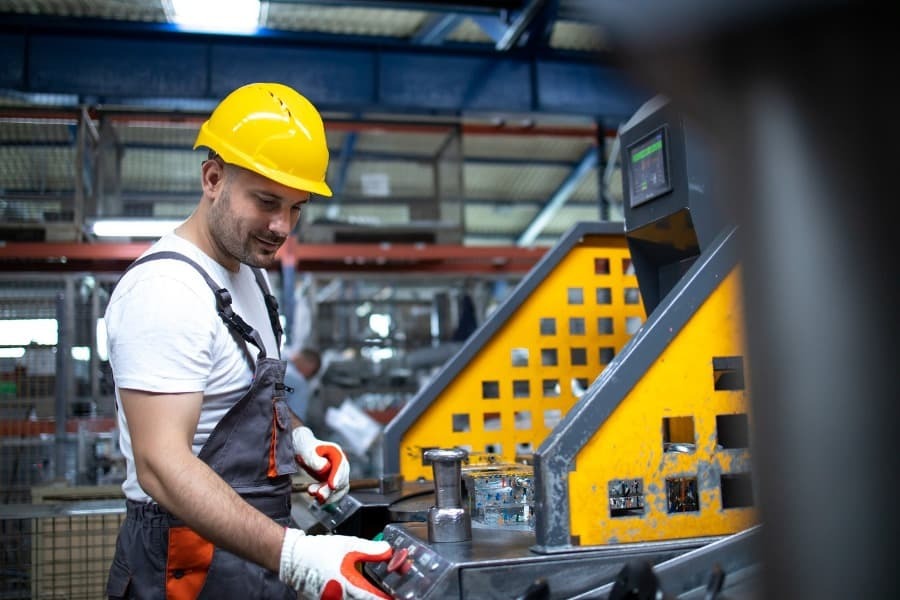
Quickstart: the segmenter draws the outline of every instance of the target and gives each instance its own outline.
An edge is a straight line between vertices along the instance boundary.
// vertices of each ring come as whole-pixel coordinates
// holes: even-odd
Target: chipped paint
[[[717,415],[748,413],[748,396],[747,390],[715,390],[711,357],[743,356],[743,333],[740,329],[739,272],[734,268],[714,288],[681,330],[677,331],[662,353],[577,452],[579,468],[568,476],[570,513],[569,529],[558,537],[577,536],[583,545],[642,542],[734,533],[756,523],[756,511],[751,508],[722,509],[721,476],[726,474],[750,472],[750,449],[723,449],[717,441]],[[645,513],[641,516],[611,517],[606,482],[620,479],[643,479]],[[698,511],[669,513],[665,480],[683,477],[696,479]],[[681,451],[663,452],[663,417],[688,417],[693,419],[695,446],[685,443],[675,447]],[[603,392],[598,387],[595,397]]]

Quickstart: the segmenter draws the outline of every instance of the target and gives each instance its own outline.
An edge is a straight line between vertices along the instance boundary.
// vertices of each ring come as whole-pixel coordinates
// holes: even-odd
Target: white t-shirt
[[[110,362],[116,386],[117,416],[121,450],[127,461],[127,471],[123,489],[127,498],[139,501],[150,501],[149,497],[139,485],[136,476],[129,430],[119,395],[119,388],[165,393],[204,392],[204,398],[192,449],[197,454],[220,419],[248,391],[253,373],[242,347],[247,347],[255,362],[258,350],[251,344],[237,341],[217,313],[214,294],[204,279],[191,265],[179,260],[152,260],[128,271],[116,285],[105,314]],[[278,357],[278,350],[262,294],[249,267],[242,264],[237,274],[229,271],[195,246],[172,232],[166,235],[145,252],[175,251],[188,257],[203,267],[216,284],[229,290],[234,311],[260,334],[269,357]]]

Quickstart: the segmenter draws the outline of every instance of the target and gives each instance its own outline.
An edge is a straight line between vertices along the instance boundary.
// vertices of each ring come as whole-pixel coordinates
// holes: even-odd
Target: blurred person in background
[[[298,427],[306,421],[310,398],[312,394],[312,380],[320,371],[322,364],[321,354],[313,348],[306,347],[293,354],[287,362],[284,380],[287,390],[287,404],[296,419],[293,424]]]

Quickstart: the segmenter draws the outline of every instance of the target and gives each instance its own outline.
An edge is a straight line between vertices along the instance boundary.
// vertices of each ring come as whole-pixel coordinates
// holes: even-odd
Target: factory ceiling
[[[82,240],[91,237],[90,222],[105,217],[180,219],[188,214],[196,201],[199,157],[191,148],[199,124],[218,99],[238,85],[263,79],[294,85],[323,111],[332,154],[328,177],[336,197],[311,203],[300,226],[301,242],[426,242],[471,245],[550,245],[573,224],[585,220],[618,220],[621,216],[621,186],[617,162],[616,130],[649,95],[630,82],[612,61],[603,32],[576,1],[498,0],[481,2],[263,1],[253,32],[227,34],[173,24],[175,0],[0,0],[0,209],[4,239]]]

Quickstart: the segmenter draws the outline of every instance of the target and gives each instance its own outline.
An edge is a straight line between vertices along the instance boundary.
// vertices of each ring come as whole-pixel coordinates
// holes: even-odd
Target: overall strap
[[[126,271],[136,266],[152,260],[167,259],[179,260],[190,265],[202,275],[207,284],[213,292],[216,299],[217,312],[229,329],[241,338],[259,349],[257,360],[266,358],[266,350],[259,333],[234,312],[231,306],[232,300],[230,292],[225,288],[220,287],[199,264],[183,254],[171,251],[162,251],[147,255],[133,262]]]
[[[261,269],[253,266],[252,271],[264,297],[270,321],[276,340],[276,345],[280,356],[281,341],[283,333],[278,311],[279,307],[277,300],[271,293],[269,287]]]

